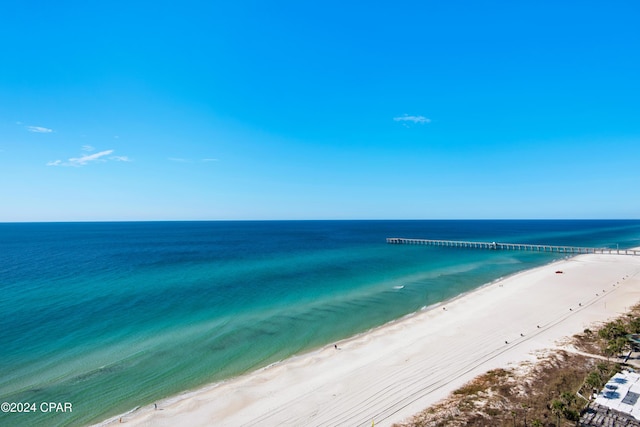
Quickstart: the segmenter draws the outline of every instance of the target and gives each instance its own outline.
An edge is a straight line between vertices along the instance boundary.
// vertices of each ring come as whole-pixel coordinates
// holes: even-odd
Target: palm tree
[[[560,397],[567,407],[571,406],[575,401],[576,397],[573,393],[569,392],[562,392]]]
[[[609,368],[607,364],[603,362],[601,362],[596,365],[596,367],[602,376],[603,375],[609,372]]]
[[[595,371],[591,371],[585,380],[585,384],[586,384],[591,387],[593,391],[598,391],[602,386],[602,378],[599,372]]]
[[[554,399],[551,404],[551,410],[554,415],[556,415],[557,419],[557,426],[559,427],[560,425],[560,416],[563,415],[566,408],[566,406],[564,402],[560,400],[556,399]]]

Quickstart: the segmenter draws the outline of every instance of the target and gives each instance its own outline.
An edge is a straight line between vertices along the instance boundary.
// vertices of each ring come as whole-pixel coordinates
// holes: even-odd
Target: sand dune
[[[152,405],[122,416],[122,421],[130,425],[153,426],[189,425],[194,426],[370,426],[387,426],[405,419],[444,398],[469,380],[488,370],[535,359],[535,352],[556,347],[561,339],[582,331],[587,326],[615,317],[640,301],[640,257],[617,255],[582,255],[515,275],[433,308],[386,325],[333,346],[294,358],[233,380],[159,402],[157,411]],[[120,416],[107,423],[118,424]]]

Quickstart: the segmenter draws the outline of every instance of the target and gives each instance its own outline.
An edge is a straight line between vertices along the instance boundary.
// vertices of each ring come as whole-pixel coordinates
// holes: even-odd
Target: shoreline
[[[220,387],[229,382],[250,375],[256,375],[263,371],[277,366],[284,363],[293,362],[300,358],[310,357],[325,350],[330,347],[333,343],[328,343],[317,348],[276,361],[264,366],[253,369],[235,376],[201,386],[197,388],[184,391],[158,400],[156,403],[160,408],[160,403],[167,406]],[[462,298],[479,290],[538,267],[534,267],[531,269],[527,269],[502,276],[481,285],[476,288],[469,290],[445,300],[422,307],[416,311],[409,313],[380,325],[337,341],[336,343],[344,343],[357,340],[359,338],[397,323],[405,321],[421,314],[427,311],[436,309]],[[124,423],[125,418],[136,414],[152,407],[154,404],[138,405],[127,411],[103,420],[89,425],[93,427],[98,427],[109,426],[114,424],[119,424],[119,421],[122,417]],[[567,256],[560,259],[554,259],[540,268],[572,257]]]
[[[490,369],[535,358],[534,353],[557,347],[558,340],[582,331],[585,326],[617,316],[640,300],[640,258],[626,255],[590,255],[573,256],[495,280],[470,291],[339,342],[337,350],[332,345],[274,363],[250,373],[158,401],[158,411],[153,405],[138,408],[96,424],[102,426],[118,424],[120,419],[128,424],[162,426],[183,423],[191,425],[288,425],[372,425],[390,425],[408,418],[444,398],[469,380]]]

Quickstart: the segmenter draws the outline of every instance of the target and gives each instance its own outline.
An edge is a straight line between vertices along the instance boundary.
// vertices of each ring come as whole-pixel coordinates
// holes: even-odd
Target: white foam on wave
[[[393,289],[398,289],[396,290],[402,289],[406,286],[403,285],[396,285],[398,286],[393,286]]]

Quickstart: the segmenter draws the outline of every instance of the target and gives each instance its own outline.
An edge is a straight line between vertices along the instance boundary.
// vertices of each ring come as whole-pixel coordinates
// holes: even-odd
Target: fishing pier
[[[492,242],[479,242],[465,241],[443,240],[420,239],[406,238],[386,238],[387,243],[392,244],[423,245],[462,248],[482,249],[495,250],[513,250],[526,251],[549,252],[568,254],[607,254],[630,255],[640,256],[640,250],[636,249],[602,248],[565,246],[559,246],[536,244],[504,243]]]

